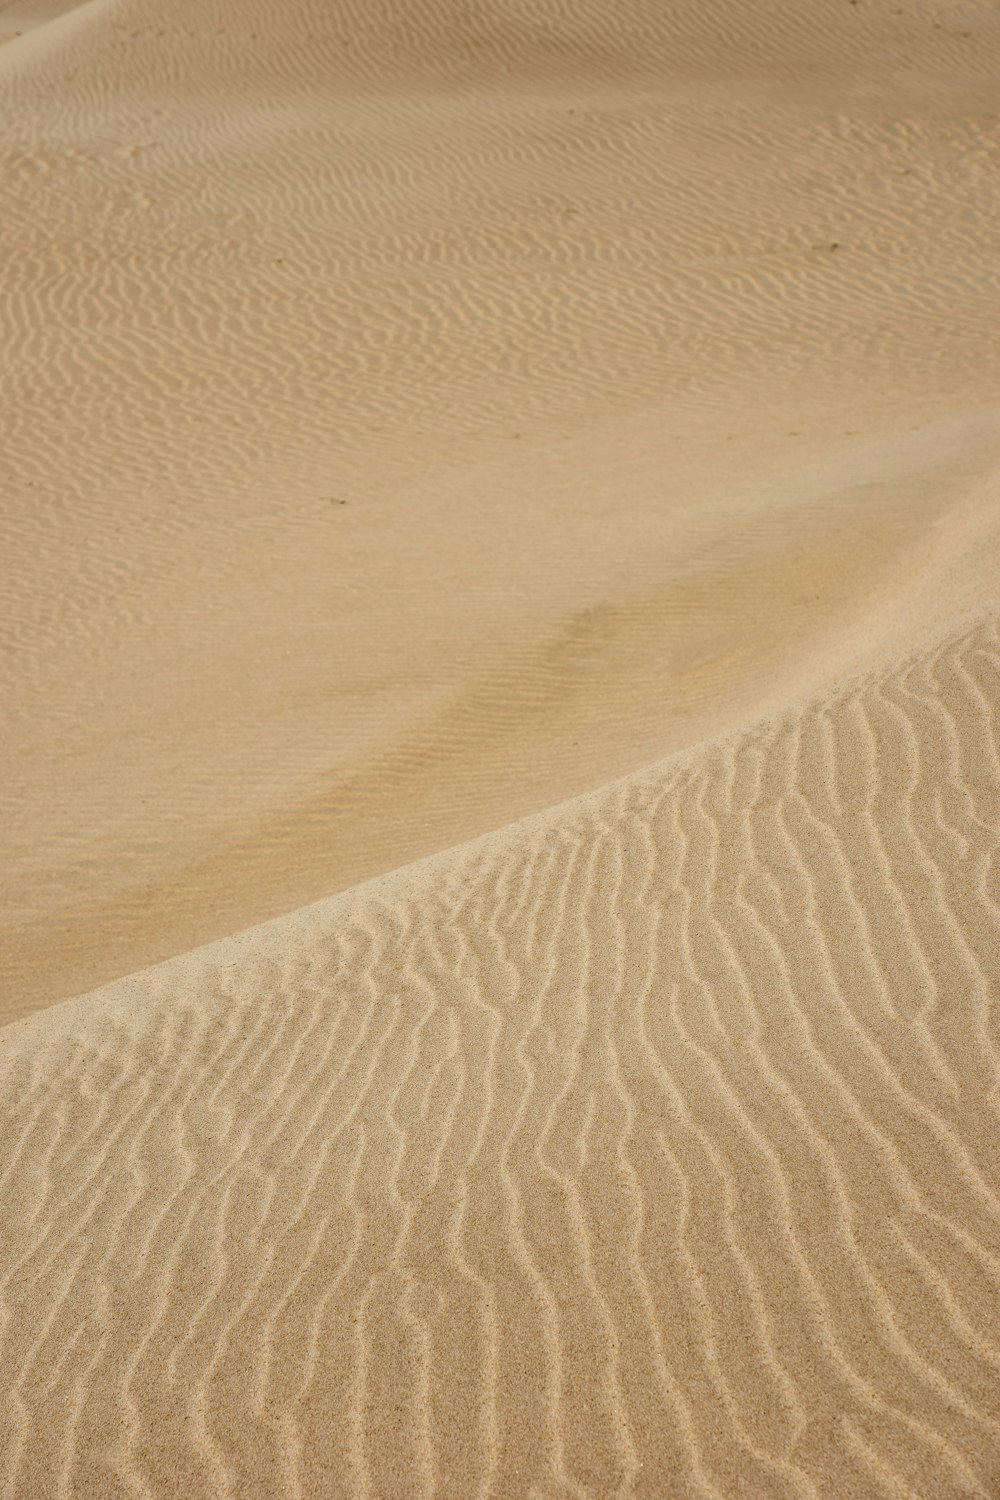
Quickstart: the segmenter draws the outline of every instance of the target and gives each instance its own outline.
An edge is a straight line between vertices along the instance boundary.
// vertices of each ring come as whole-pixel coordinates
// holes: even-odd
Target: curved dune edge
[[[84,0],[0,0],[0,24],[38,25],[0,50],[5,119],[0,227],[4,554],[0,576],[0,1013],[64,998],[554,804],[855,671],[884,622],[1000,453],[996,420],[980,412],[1000,387],[993,204],[999,11],[984,0],[757,0],[629,0],[423,0]]]
[[[107,8],[107,0],[0,0],[0,46],[32,36],[32,51],[38,50],[39,42],[44,49],[57,37],[61,40],[65,29],[81,19],[88,24],[94,15]]]
[[[1000,740],[997,717],[1000,640],[992,620],[806,708],[418,866],[4,1028],[0,1035],[3,1113],[0,1481],[4,1495],[705,1495],[992,1496],[1000,1466],[1000,1165],[997,1160]]]

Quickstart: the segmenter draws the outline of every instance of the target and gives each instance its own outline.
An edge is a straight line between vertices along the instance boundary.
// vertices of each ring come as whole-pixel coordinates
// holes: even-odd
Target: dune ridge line
[[[394,899],[392,880],[267,928],[266,942],[213,946],[0,1031],[7,1157],[2,1291],[7,1493],[359,1494],[990,1494],[1000,1448],[995,1392],[1000,1365],[997,1110],[997,629],[992,623],[670,770],[640,774],[438,862]]]

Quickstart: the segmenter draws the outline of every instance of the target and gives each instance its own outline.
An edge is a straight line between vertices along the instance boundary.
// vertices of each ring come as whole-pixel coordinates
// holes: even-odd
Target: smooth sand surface
[[[142,1497],[982,1497],[1000,1497],[1000,201],[997,196],[1000,14],[988,0],[753,1],[325,0],[0,0],[0,484],[0,1497]]]

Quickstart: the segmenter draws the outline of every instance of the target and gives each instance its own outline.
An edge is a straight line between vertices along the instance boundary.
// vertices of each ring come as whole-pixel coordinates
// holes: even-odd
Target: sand
[[[1000,376],[996,96],[1000,17],[988,0],[710,0],[321,3],[317,0],[0,0],[0,391],[4,552],[0,570],[0,1497],[96,1497],[984,1497],[1000,1496]]]

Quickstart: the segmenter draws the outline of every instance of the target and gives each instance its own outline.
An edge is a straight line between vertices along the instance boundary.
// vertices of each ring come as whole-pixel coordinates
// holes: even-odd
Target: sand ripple
[[[451,853],[7,1027],[0,1034],[3,1113],[0,1335],[0,1491],[6,1496],[873,1496],[995,1497],[1000,1470],[1000,1166],[998,1162],[998,636],[988,624],[850,689]]]

